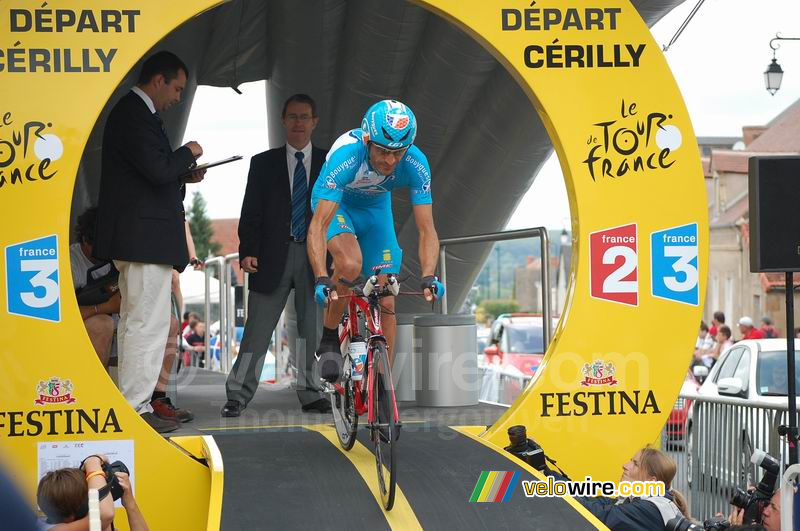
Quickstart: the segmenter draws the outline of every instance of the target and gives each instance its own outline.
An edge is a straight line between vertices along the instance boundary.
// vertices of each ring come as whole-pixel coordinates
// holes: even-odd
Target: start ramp
[[[328,424],[267,429],[258,433],[236,433],[215,437],[225,463],[227,480],[222,509],[222,529],[297,529],[310,527],[324,529],[530,529],[555,530],[606,529],[573,499],[526,497],[521,482],[541,478],[537,473],[499,448],[472,435],[469,428],[459,428],[404,425],[398,443],[398,490],[394,508],[388,512],[383,510],[378,492],[374,458],[367,432],[361,429],[357,445],[349,453],[340,449],[333,427]],[[514,482],[505,486],[508,501],[500,502],[470,502],[483,471],[516,473]],[[487,498],[492,483],[486,482],[483,499]]]

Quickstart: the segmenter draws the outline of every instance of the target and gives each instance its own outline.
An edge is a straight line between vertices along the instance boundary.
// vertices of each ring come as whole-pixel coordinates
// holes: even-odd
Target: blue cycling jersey
[[[325,199],[351,206],[364,206],[390,203],[390,194],[394,188],[409,187],[412,205],[432,204],[429,164],[425,156],[415,145],[410,146],[401,162],[396,167],[392,175],[384,176],[375,171],[369,163],[369,149],[362,139],[362,129],[356,128],[340,136],[330,150],[312,192],[312,204],[314,208],[320,199]]]

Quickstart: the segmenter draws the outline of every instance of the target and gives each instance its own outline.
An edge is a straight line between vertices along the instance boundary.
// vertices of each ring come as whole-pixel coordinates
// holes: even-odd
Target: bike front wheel
[[[341,384],[341,389],[335,393],[332,412],[337,435],[340,444],[343,449],[349,451],[355,443],[358,424],[358,416],[355,410],[355,386],[350,374],[351,371],[345,367],[345,378]]]
[[[383,342],[376,342],[373,347],[372,357],[373,361],[371,374],[373,379],[369,382],[374,416],[371,432],[372,439],[375,446],[375,455],[379,489],[385,510],[391,510],[394,504],[396,485],[396,467],[397,451],[396,447],[397,431],[394,394],[386,346]]]

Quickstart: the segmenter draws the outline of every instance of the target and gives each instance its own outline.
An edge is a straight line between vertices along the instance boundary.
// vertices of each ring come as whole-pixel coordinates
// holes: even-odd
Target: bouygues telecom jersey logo
[[[579,384],[584,387],[609,385],[613,386],[619,383],[614,377],[616,371],[613,363],[600,360],[595,360],[592,364],[586,363],[582,369],[583,379]]]
[[[67,379],[63,380],[55,376],[47,380],[39,381],[36,387],[36,392],[38,397],[33,404],[42,406],[48,404],[74,403],[77,400],[72,396],[73,386],[71,380]]]
[[[24,120],[17,117],[11,112],[6,112],[0,116],[0,193],[7,190],[49,180],[56,176],[58,171],[56,163],[62,156],[64,151],[63,141],[51,131],[54,123],[39,119]]]
[[[635,102],[626,102],[623,98],[618,115],[593,124],[587,140],[587,155],[583,162],[586,166],[593,181],[605,178],[617,178],[666,170],[675,163],[674,153],[681,146],[682,136],[678,127],[670,123],[674,115],[658,110],[640,110]]]

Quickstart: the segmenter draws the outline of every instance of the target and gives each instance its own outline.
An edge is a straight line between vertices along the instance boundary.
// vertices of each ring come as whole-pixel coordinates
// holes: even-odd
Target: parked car
[[[788,393],[788,382],[786,368],[786,338],[774,338],[772,339],[746,340],[738,342],[724,353],[710,371],[708,377],[698,391],[698,395],[713,397],[726,396],[751,401],[759,405],[770,405],[786,404],[786,397]],[[796,375],[796,382],[800,384],[799,371]]]
[[[699,470],[701,477],[709,475],[713,481],[718,480],[721,485],[741,484],[749,481],[745,474],[750,478],[760,473],[749,464],[749,454],[754,449],[760,449],[780,459],[780,448],[777,430],[778,425],[786,422],[786,415],[769,409],[786,405],[788,392],[786,338],[742,340],[722,354],[697,392],[700,397],[733,399],[731,405],[706,408],[705,419],[699,419],[697,411],[699,404],[696,400],[688,414],[687,421],[690,479],[692,470],[693,450],[700,457]],[[733,456],[743,465],[737,467],[718,456],[721,448],[725,448],[726,455]],[[795,353],[796,367],[795,382],[800,390],[800,361]],[[694,426],[695,420],[701,420],[705,427]]]
[[[486,364],[498,364],[508,373],[526,376],[533,376],[541,363],[545,350],[543,340],[543,318],[541,314],[521,313],[501,314],[492,325],[490,339],[490,345],[484,349]],[[558,319],[553,319],[554,328]]]

